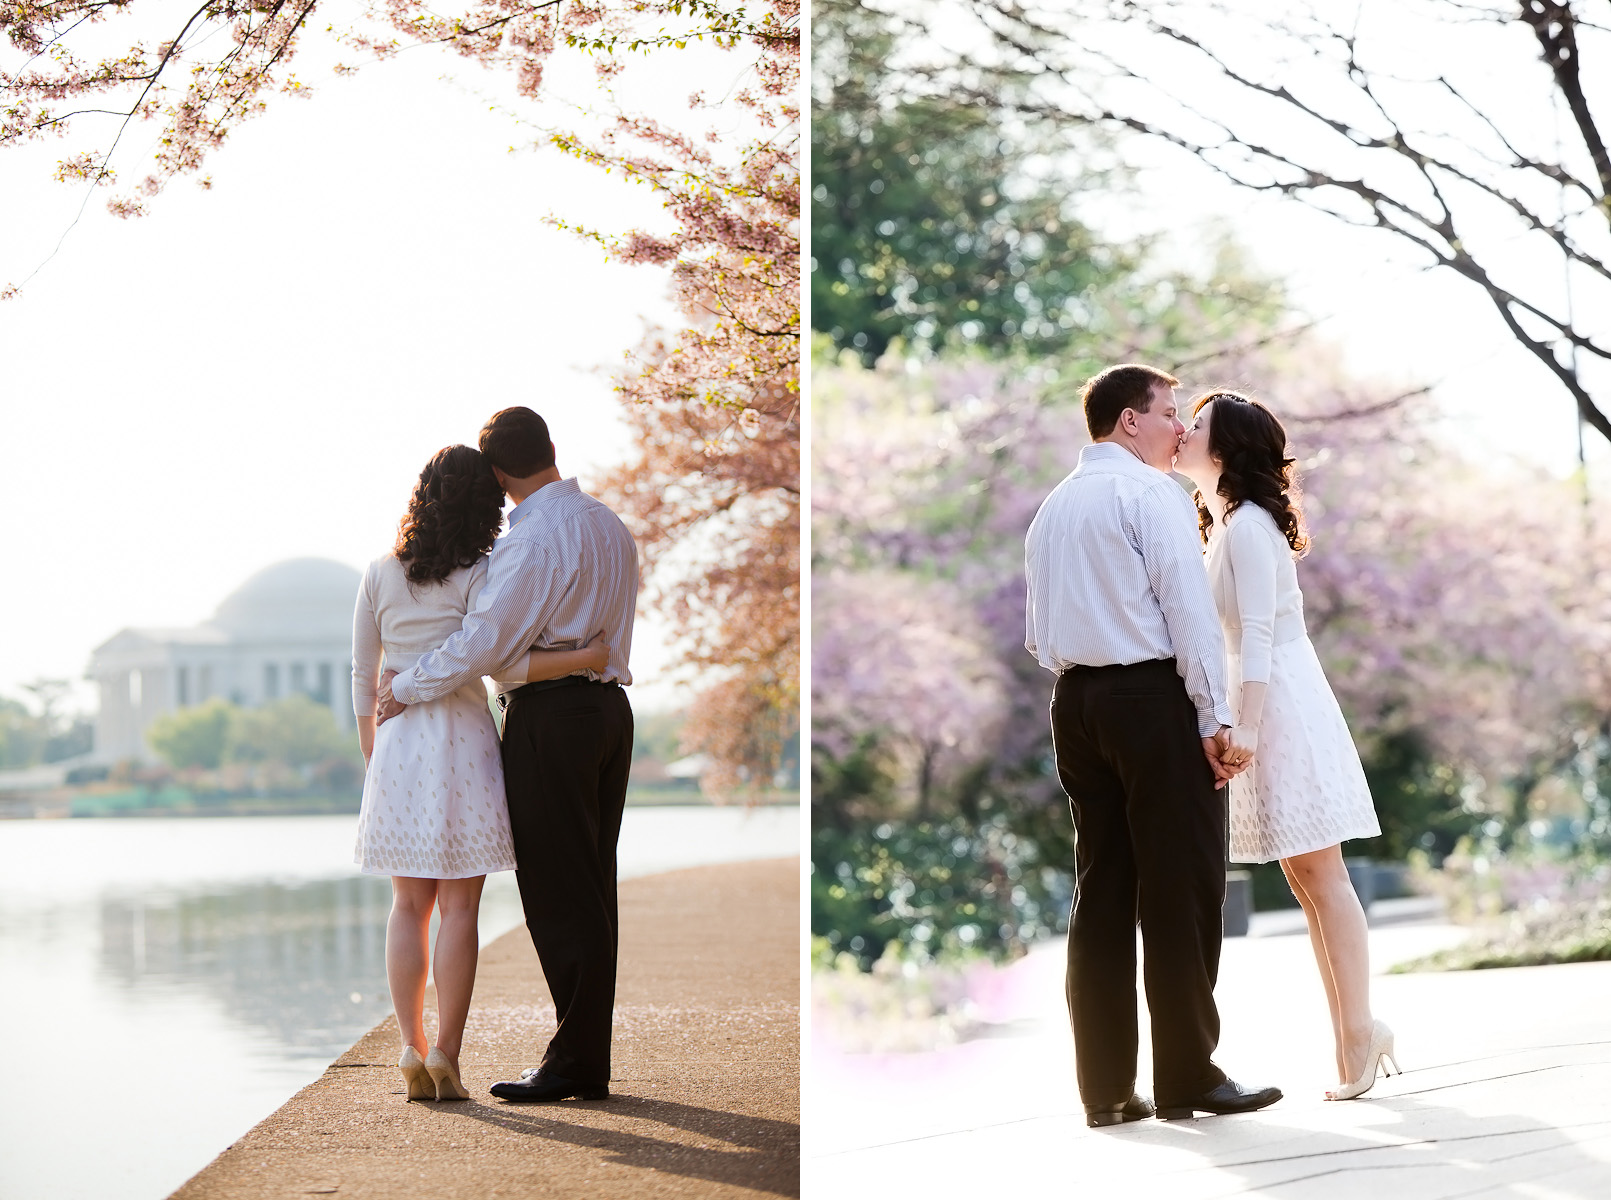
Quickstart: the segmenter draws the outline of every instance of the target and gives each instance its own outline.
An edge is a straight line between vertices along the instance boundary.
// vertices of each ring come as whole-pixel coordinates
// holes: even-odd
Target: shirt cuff
[[[392,681],[392,694],[395,700],[405,705],[411,705],[419,702],[412,673],[414,668],[409,668],[396,676]]]
[[[1221,726],[1234,726],[1234,721],[1227,706],[1221,705],[1217,706],[1212,704],[1206,707],[1198,709],[1199,737],[1206,738],[1216,735]]]

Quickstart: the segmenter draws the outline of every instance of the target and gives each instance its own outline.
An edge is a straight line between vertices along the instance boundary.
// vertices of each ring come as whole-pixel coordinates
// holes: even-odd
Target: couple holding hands
[[[1079,1087],[1088,1125],[1254,1111],[1282,1098],[1277,1087],[1242,1087],[1212,1062],[1221,1026],[1213,994],[1222,943],[1228,791],[1229,859],[1245,863],[1278,860],[1304,912],[1330,1007],[1339,1084],[1326,1098],[1351,1099],[1367,1091],[1394,1050],[1392,1032],[1370,1012],[1367,923],[1342,861],[1340,842],[1380,833],[1359,758],[1306,631],[1293,558],[1308,548],[1284,428],[1264,404],[1226,390],[1195,397],[1185,425],[1174,397],[1178,379],[1156,368],[1126,363],[1098,373],[1081,393],[1091,446],[1041,506],[1026,537],[1027,649],[1057,677],[1050,708],[1057,772],[1070,801],[1076,832],[1076,897],[1070,921],[1067,985]],[[1137,924],[1145,950],[1144,979],[1151,1024],[1156,1104],[1135,1092],[1138,1033],[1135,986]],[[1170,474],[1173,469],[1197,484],[1196,507]]]

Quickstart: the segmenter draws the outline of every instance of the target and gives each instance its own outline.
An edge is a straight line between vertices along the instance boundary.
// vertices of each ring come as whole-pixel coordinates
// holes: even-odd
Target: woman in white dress
[[[478,953],[477,915],[485,874],[517,868],[510,835],[497,731],[480,681],[435,701],[410,706],[376,730],[376,686],[383,669],[404,670],[457,631],[485,581],[486,560],[502,523],[503,493],[480,451],[461,445],[445,448],[432,458],[419,477],[392,551],[371,564],[364,575],[354,612],[353,699],[366,770],[355,857],[363,873],[391,875],[394,899],[387,929],[387,977],[403,1045],[399,1066],[410,1099],[468,1099],[457,1068],[472,993]],[[525,675],[530,682],[607,666],[608,646],[596,637],[583,649],[531,651]],[[428,1052],[423,1016],[432,907],[441,913],[433,966],[439,1017],[436,1043]]]
[[[1236,722],[1229,749],[1233,761],[1252,756],[1248,768],[1229,782],[1230,859],[1257,864],[1277,858],[1304,913],[1330,1007],[1340,1087],[1326,1093],[1328,1099],[1351,1099],[1371,1088],[1384,1058],[1397,1070],[1392,1033],[1370,1008],[1367,922],[1343,863],[1340,842],[1381,833],[1356,748],[1306,631],[1294,560],[1309,544],[1295,500],[1297,491],[1284,428],[1263,404],[1230,391],[1213,391],[1194,400],[1194,423],[1183,436],[1175,469],[1195,482],[1206,565],[1227,642],[1227,685]]]

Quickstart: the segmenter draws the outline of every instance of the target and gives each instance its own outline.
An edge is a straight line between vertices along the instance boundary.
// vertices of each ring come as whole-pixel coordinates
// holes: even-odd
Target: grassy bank
[[[1394,966],[1390,973],[1464,970],[1611,960],[1611,897],[1599,897],[1591,900],[1552,904],[1535,910],[1514,912],[1500,922],[1487,927],[1466,944]]]
[[[192,792],[179,786],[148,787],[136,785],[119,789],[64,790],[41,796],[0,815],[24,818],[148,817],[153,818],[243,816],[358,814],[362,802],[360,793],[332,793],[248,795]],[[683,785],[646,785],[629,789],[627,800],[628,807],[648,807],[713,804],[696,788]],[[754,797],[735,798],[727,803],[766,806],[796,805],[801,801],[797,791],[769,791]]]

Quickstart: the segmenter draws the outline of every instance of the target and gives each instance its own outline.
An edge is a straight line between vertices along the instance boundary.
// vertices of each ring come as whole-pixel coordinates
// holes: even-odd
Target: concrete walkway
[[[783,859],[699,868],[630,880],[621,885],[621,946],[610,1099],[537,1105],[506,1104],[487,1095],[488,1085],[536,1063],[552,1029],[553,1011],[527,931],[519,927],[483,949],[461,1066],[471,1101],[407,1103],[395,1064],[400,1046],[392,1018],[374,1029],[307,1087],[174,1193],[176,1200],[266,1200],[313,1195],[421,1200],[500,1197],[747,1197],[799,1195],[799,859]],[[132,1081],[126,1102],[137,1103],[140,1081]],[[428,999],[428,1029],[434,1020],[434,997]]]
[[[1325,1103],[1321,1092],[1335,1080],[1326,1005],[1308,939],[1279,919],[1257,923],[1254,936],[1226,941],[1218,992],[1224,1030],[1217,1060],[1238,1082],[1281,1085],[1286,1098],[1260,1113],[1086,1130],[1073,1079],[1073,1056],[1062,997],[1063,943],[1047,944],[994,978],[990,996],[994,1034],[934,1053],[850,1056],[816,1044],[807,1081],[806,1193],[813,1196],[919,1193],[935,1184],[947,1195],[1014,1194],[1032,1187],[1060,1197],[1169,1197],[1173,1200],[1234,1196],[1440,1200],[1481,1196],[1557,1200],[1611,1197],[1611,962],[1439,974],[1379,975],[1372,983],[1375,1012],[1395,1029],[1402,1075],[1383,1082],[1359,1102]],[[1468,931],[1423,918],[1372,927],[1372,958],[1375,969],[1460,941]],[[1151,1091],[1144,1025],[1141,1091]]]

